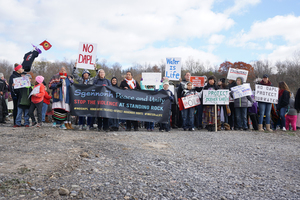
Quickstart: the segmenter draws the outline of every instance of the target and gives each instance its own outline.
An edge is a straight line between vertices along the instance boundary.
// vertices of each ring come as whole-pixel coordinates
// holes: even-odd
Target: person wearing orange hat
[[[9,88],[11,92],[11,94],[13,101],[13,113],[14,125],[16,125],[16,120],[18,109],[18,95],[16,91],[14,90],[14,86],[13,79],[15,78],[19,78],[23,72],[24,71],[22,65],[20,65],[16,63],[14,66],[14,70],[12,74],[9,79]]]

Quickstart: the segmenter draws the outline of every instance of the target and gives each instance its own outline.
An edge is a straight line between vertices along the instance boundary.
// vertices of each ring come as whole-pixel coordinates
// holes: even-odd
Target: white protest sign
[[[142,73],[143,83],[143,85],[160,85],[161,83],[161,73]]]
[[[28,76],[23,76],[25,77],[21,77],[15,78],[13,80],[14,85],[15,83],[14,88],[15,89],[17,89],[25,87],[29,87],[31,84]]]
[[[280,88],[276,87],[261,85],[256,85],[255,88],[255,100],[259,102],[264,102],[278,104],[278,95],[279,89]]]
[[[181,58],[175,57],[177,58],[166,58],[166,63],[165,76],[169,78],[169,80],[179,80],[181,76]]]
[[[173,94],[174,96],[175,94],[175,89],[174,85],[169,85],[169,89]]]
[[[28,98],[33,95],[36,94],[40,93],[40,86],[36,87],[31,91],[31,92]]]
[[[182,99],[183,105],[185,109],[187,109],[195,106],[200,105],[200,100],[198,95],[188,95],[190,96],[182,97]]]
[[[229,90],[203,90],[203,105],[213,105],[217,104],[218,105],[229,105]]]
[[[236,80],[236,78],[241,77],[242,77],[244,82],[246,82],[247,81],[248,71],[246,70],[231,68],[229,68],[228,73],[227,79],[230,80]]]
[[[81,42],[80,41],[79,46],[78,55],[79,53],[77,60],[77,68],[90,69],[94,69],[94,65],[96,60],[97,48],[97,44],[85,43]]]
[[[234,99],[241,98],[241,97],[250,96],[252,95],[252,91],[249,83],[245,83],[245,84],[237,86],[231,88],[231,91],[233,91],[233,95]]]

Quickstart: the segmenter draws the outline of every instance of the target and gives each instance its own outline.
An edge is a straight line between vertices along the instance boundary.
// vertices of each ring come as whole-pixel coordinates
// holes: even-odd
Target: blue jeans
[[[149,129],[154,129],[154,122],[145,122],[145,126],[147,127],[147,131]]]
[[[194,128],[194,113],[195,107],[191,107],[193,108],[190,108],[182,110],[182,116],[183,122],[182,127],[183,129]]]
[[[42,122],[45,122],[45,116],[47,111],[48,105],[45,103],[43,103],[42,112]]]
[[[258,101],[259,113],[259,124],[263,124],[263,119],[265,114],[266,116],[266,124],[270,124],[270,116],[272,105],[271,103],[259,102]]]
[[[286,111],[287,113],[287,108],[281,108],[279,112],[281,124],[280,126],[281,128],[285,127],[286,120],[285,117]]]
[[[25,121],[24,125],[29,125],[29,108],[22,108],[18,107],[16,108],[17,110],[16,125],[21,126],[22,115],[24,112],[24,121]]]
[[[201,104],[197,106],[198,116],[198,126],[201,127],[202,127],[202,121],[203,109],[203,105]]]
[[[79,116],[78,125],[85,125],[85,121],[86,117],[84,116]],[[91,125],[92,117],[87,117],[87,125],[91,127]]]
[[[248,129],[247,122],[247,107],[235,107],[235,111],[236,117],[238,128]]]
[[[119,128],[119,119],[117,119],[109,118],[109,126],[111,127],[115,127]]]
[[[168,121],[168,123],[160,123],[159,126],[160,124],[160,129],[158,130],[164,130],[168,132],[169,130],[170,132],[170,122],[171,110],[169,110]]]

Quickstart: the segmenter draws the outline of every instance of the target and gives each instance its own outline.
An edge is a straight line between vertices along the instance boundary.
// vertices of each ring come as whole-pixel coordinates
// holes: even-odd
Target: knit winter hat
[[[14,70],[17,71],[22,68],[22,65],[19,65],[15,67]]]
[[[169,85],[169,81],[168,80],[164,80],[163,83],[163,85]]]
[[[37,75],[36,80],[39,84],[43,82],[44,81],[44,77],[42,76],[38,76]]]

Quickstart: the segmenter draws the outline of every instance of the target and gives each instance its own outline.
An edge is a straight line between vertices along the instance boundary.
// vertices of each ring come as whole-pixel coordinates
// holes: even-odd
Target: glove
[[[62,82],[59,82],[56,86],[56,88],[58,88],[62,86]]]

